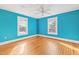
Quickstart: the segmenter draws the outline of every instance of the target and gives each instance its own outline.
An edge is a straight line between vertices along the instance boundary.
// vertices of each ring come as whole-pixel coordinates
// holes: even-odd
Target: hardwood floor
[[[44,37],[38,36],[36,37],[34,37],[26,39],[11,43],[4,45],[0,45],[0,55],[79,55],[79,44],[77,44],[69,42],[58,40]]]

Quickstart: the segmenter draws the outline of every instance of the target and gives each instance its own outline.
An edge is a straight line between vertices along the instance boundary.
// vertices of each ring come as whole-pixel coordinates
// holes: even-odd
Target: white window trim
[[[53,17],[53,18],[49,18],[47,22],[48,22],[48,34],[58,35],[58,18],[57,17]],[[49,20],[52,19],[52,20],[55,19],[56,21],[56,32],[54,33],[55,32],[50,33],[49,30]]]
[[[28,33],[28,22],[28,18],[23,17],[21,16],[17,16],[17,36],[21,36],[29,34]],[[21,34],[19,31],[19,26],[18,25],[19,23],[18,22],[19,18],[23,18],[26,19],[26,25],[25,25],[27,28],[26,29],[26,33],[25,34]]]

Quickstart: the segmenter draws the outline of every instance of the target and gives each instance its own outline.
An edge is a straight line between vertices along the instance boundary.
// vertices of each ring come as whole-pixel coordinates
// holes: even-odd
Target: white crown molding
[[[34,17],[37,18],[45,17],[58,14],[64,13],[72,11],[77,10],[79,9],[79,4],[45,4],[44,7],[44,11],[47,11],[47,13],[44,13],[43,17],[41,14],[41,10],[40,12],[41,8],[41,6],[40,8],[41,4],[34,4],[36,5],[28,4],[10,4],[12,5],[8,4],[0,4],[0,9],[4,9],[7,10],[21,14],[28,16]]]

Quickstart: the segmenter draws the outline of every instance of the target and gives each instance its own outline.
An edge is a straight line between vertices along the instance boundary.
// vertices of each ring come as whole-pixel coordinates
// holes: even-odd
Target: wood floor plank
[[[59,40],[51,38],[44,37],[40,36],[35,36],[37,37],[33,37],[26,39],[25,39],[11,43],[3,45],[0,45],[0,55],[79,55],[79,44],[74,43],[61,40]]]

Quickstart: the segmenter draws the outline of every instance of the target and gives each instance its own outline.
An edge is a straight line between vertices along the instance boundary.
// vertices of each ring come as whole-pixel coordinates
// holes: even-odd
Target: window
[[[48,21],[48,34],[53,34],[57,35],[58,34],[57,31],[57,17],[53,17],[55,18],[49,18]]]
[[[18,16],[17,19],[17,35],[19,36],[28,34],[28,19],[23,17]]]

